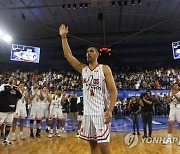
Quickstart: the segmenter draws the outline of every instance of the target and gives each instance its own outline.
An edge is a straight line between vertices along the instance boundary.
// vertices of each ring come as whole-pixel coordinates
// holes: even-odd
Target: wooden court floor
[[[75,133],[71,132],[65,133],[61,133],[61,137],[60,138],[54,137],[50,139],[47,134],[43,131],[42,133],[42,137],[40,138],[29,139],[29,131],[26,127],[25,129],[25,134],[26,140],[21,140],[13,141],[13,145],[4,146],[0,145],[0,154],[89,154],[90,150],[89,146],[87,142],[80,139],[75,138]],[[127,146],[124,142],[124,137],[125,137],[127,133],[125,132],[112,132],[111,135],[111,153],[114,154],[180,154],[180,146],[177,146],[177,144],[165,145],[157,143],[143,143],[140,141],[135,147],[131,148],[127,148]],[[159,137],[166,136],[167,134],[167,130],[159,130],[157,131],[153,131],[153,137]],[[179,133],[179,129],[178,131],[177,129],[173,131],[173,135],[180,136]],[[141,135],[143,134],[141,131]]]

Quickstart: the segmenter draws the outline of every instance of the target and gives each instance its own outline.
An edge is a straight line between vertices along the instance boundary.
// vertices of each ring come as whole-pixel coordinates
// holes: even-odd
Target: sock
[[[5,141],[8,137],[10,130],[5,130],[5,135],[4,139]]]

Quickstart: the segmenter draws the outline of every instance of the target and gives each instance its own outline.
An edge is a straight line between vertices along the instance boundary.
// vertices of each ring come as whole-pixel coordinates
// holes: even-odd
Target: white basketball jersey
[[[175,97],[173,95],[172,100],[170,103],[170,107],[171,109],[176,108],[180,108],[180,104],[177,103],[179,103]],[[175,95],[178,97],[180,97],[180,91]],[[173,93],[170,93],[170,97],[172,94]]]
[[[22,96],[22,98],[18,100],[17,105],[17,107],[25,107],[26,103],[25,98],[25,94],[21,92]]]
[[[60,108],[61,109],[62,108],[61,103],[61,98],[63,97],[54,96],[54,100],[53,98],[51,105],[55,108]]]
[[[84,111],[84,115],[102,115],[104,114],[104,110],[107,105],[108,100],[107,99],[108,95],[106,83],[105,78],[103,71],[103,65],[100,64],[97,66],[92,70],[87,66],[82,70],[83,84],[83,97]]]
[[[38,92],[35,96],[31,102],[31,105],[34,107],[41,107],[40,94],[40,92]],[[35,93],[33,89],[32,94],[33,96]]]

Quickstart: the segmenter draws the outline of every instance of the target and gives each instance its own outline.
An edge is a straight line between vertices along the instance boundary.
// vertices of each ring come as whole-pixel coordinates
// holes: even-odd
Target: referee
[[[11,127],[13,119],[13,115],[16,109],[16,105],[18,100],[21,99],[22,95],[15,85],[16,81],[15,81],[14,77],[10,77],[7,84],[2,84],[0,87],[0,120],[0,127],[2,127],[3,122],[5,125],[5,135],[3,141],[2,139],[2,143],[3,145],[12,144],[10,143],[12,142],[8,141],[8,137]]]

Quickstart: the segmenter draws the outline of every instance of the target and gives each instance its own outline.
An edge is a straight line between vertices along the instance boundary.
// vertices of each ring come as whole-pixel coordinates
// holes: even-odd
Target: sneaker
[[[7,140],[3,140],[2,143],[3,146],[12,145],[12,143],[11,142]]]
[[[36,137],[39,138],[41,138],[41,134],[40,133],[36,133]]]
[[[12,135],[12,141],[16,141],[17,137],[16,139],[16,136],[14,132]]]
[[[32,133],[30,133],[30,138],[34,138],[34,134]]]
[[[49,133],[48,137],[51,138],[53,137],[53,133]]]
[[[137,132],[137,135],[140,135],[140,132]]]
[[[134,132],[131,134],[136,135],[136,133]]]
[[[76,138],[80,138],[80,134],[78,132],[76,135]]]
[[[59,132],[57,132],[56,135],[56,137],[60,137],[61,136]]]
[[[166,141],[163,142],[164,145],[172,144],[172,139],[171,138],[167,138]]]
[[[62,132],[68,132],[63,128],[62,128]]]
[[[20,140],[25,140],[25,137],[22,135],[20,135],[19,139],[20,137]]]

